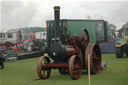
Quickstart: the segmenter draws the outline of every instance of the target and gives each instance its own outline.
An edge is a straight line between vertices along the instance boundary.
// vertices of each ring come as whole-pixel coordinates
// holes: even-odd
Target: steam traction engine
[[[37,68],[37,72],[40,79],[45,79],[49,78],[51,71],[51,69],[58,69],[61,74],[69,73],[70,77],[74,80],[80,79],[81,73],[82,73],[82,69],[87,69],[88,61],[88,54],[90,54],[90,64],[91,72],[92,74],[96,74],[100,72],[101,66],[101,54],[99,46],[96,44],[89,44],[89,35],[86,29],[80,29],[80,35],[78,36],[71,36],[71,34],[62,29],[60,25],[60,8],[59,6],[55,6],[54,8],[55,18],[54,22],[51,27],[50,24],[47,24],[47,45],[45,51],[48,55],[41,56],[38,62]],[[66,28],[67,24],[65,21],[65,26]],[[52,30],[53,31],[49,30],[53,26]],[[52,37],[51,38],[51,39],[48,38]]]

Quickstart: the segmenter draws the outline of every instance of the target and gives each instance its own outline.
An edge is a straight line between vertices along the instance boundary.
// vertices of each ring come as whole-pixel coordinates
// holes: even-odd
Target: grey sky
[[[57,5],[61,6],[61,13],[60,17],[63,19],[87,19],[89,15],[91,18],[92,19],[103,19],[108,21],[108,22],[116,25],[118,30],[124,23],[128,22],[128,10],[127,12],[128,6],[128,1],[89,1],[77,0],[73,1],[65,0],[28,0],[30,1],[22,0],[17,0],[9,1],[5,0],[7,1],[1,1],[0,7],[1,9],[1,14],[0,12],[1,18],[0,29],[10,29],[22,27],[43,26],[42,27],[46,26],[45,25],[45,21],[54,18],[54,15],[53,6]]]

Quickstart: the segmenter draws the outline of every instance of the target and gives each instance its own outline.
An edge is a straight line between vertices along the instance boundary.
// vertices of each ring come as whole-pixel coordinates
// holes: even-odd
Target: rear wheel
[[[87,70],[88,68],[87,69],[88,65],[88,53],[90,56],[90,68],[91,74],[96,74],[100,72],[101,68],[101,54],[100,47],[96,44],[88,44],[87,49],[86,47],[85,58],[85,63]]]
[[[116,56],[117,58],[121,58],[125,55],[123,55],[123,51],[120,47],[116,47]]]

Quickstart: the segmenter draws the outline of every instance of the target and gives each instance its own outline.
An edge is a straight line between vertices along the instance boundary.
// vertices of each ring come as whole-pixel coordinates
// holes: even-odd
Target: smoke
[[[15,0],[17,1],[1,1],[1,28],[5,29],[18,28],[22,27],[39,26],[44,27],[45,25],[46,20],[50,20],[54,18],[54,13],[53,8],[56,4],[57,5],[61,6],[60,18],[63,19],[89,19],[87,18],[96,19],[102,19],[107,20],[110,24],[114,24],[116,25],[118,29],[125,23],[128,22],[128,12],[127,10],[128,6],[128,2],[126,1],[86,1],[80,0],[75,1],[63,0],[43,0],[23,1],[19,1]]]

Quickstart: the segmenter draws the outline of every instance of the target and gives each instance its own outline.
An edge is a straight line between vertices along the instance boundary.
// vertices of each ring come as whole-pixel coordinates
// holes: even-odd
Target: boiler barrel
[[[66,45],[67,55],[67,56],[71,57],[73,55],[78,55],[78,48],[74,47],[76,46],[69,45],[67,47]]]

